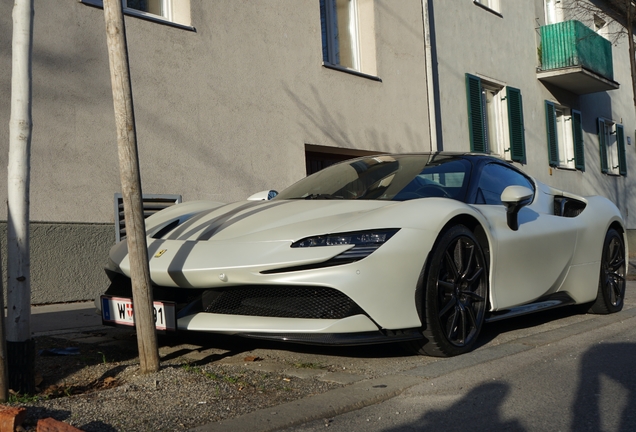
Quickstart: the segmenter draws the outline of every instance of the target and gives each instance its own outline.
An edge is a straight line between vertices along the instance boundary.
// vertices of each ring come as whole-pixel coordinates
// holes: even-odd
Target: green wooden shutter
[[[547,139],[548,147],[549,165],[554,167],[558,166],[559,159],[558,152],[558,146],[556,128],[556,118],[555,107],[553,103],[545,100],[546,124]]]
[[[571,111],[572,127],[572,132],[574,151],[575,164],[575,168],[582,171],[585,171],[585,165],[584,144],[582,124],[582,117],[581,112],[574,110]]]
[[[598,126],[599,142],[600,155],[601,169],[602,173],[608,174],[607,148],[607,144],[605,141],[606,126],[605,122],[602,118],[598,118],[597,122]]]
[[[486,152],[486,138],[482,103],[481,82],[480,78],[466,73],[467,104],[468,106],[468,118],[471,152]]]
[[[626,164],[625,143],[624,134],[624,130],[623,125],[616,125],[617,145],[619,164],[619,171],[620,175],[625,176],[627,175]]]
[[[524,163],[525,161],[525,137],[522,96],[520,90],[512,87],[507,87],[507,95],[508,115],[511,157],[513,161]]]

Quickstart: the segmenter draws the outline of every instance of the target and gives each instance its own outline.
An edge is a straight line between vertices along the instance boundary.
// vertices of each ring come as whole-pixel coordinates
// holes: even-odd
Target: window
[[[168,0],[123,0],[124,6],[125,8],[161,16],[167,19],[171,20],[171,2]]]
[[[545,101],[546,117],[546,127],[548,147],[549,161],[550,166],[573,169],[585,170],[583,135],[582,129],[581,116],[580,111],[572,110],[566,107],[558,106],[549,101]]]
[[[561,6],[560,7],[561,0],[544,0],[545,14],[545,19],[547,25],[558,23],[563,21],[563,10]]]
[[[325,66],[334,66],[371,75],[376,75],[375,54],[374,0],[320,0],[321,25],[323,60]]]
[[[594,15],[593,19],[594,23],[594,31],[601,36],[602,36],[607,39],[609,35],[609,27],[607,26],[607,22],[602,18],[595,14]]]
[[[508,160],[525,163],[525,143],[523,117],[522,100],[520,90],[513,88],[486,82],[477,76],[466,74],[466,81],[470,140],[471,144],[471,151],[475,152],[496,154]]]
[[[626,175],[626,161],[624,135],[623,125],[617,124],[609,120],[599,117],[598,122],[599,148],[600,152],[601,170],[604,174],[619,175]]]
[[[360,70],[359,41],[357,4],[357,0],[320,0],[322,34],[323,46],[323,62],[337,65],[356,70]]]
[[[502,205],[501,195],[506,187],[513,185],[524,186],[534,191],[534,186],[529,179],[519,172],[511,168],[498,163],[490,163],[483,168],[479,179],[476,200],[476,204],[498,205]]]
[[[500,9],[500,0],[474,0],[474,4],[475,3],[485,6],[487,8],[497,12],[501,12]]]
[[[156,21],[184,28],[192,29],[190,26],[191,21],[190,16],[190,0],[121,0],[125,14]],[[103,0],[78,0],[82,3],[97,7],[103,7]]]

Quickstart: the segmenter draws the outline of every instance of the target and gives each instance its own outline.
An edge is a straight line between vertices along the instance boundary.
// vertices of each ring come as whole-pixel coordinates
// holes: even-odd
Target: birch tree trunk
[[[32,93],[31,86],[32,67],[31,63],[32,51],[34,0],[14,0],[13,16],[10,139],[8,164],[7,259],[7,296],[8,302],[7,337],[7,352],[10,388],[24,394],[33,394],[35,389],[34,370],[35,360],[34,356],[35,352],[30,330],[30,298],[29,203],[30,169],[30,154],[32,123],[31,112]]]
[[[159,361],[150,278],[143,212],[142,194],[138,158],[134,110],[130,80],[125,27],[121,0],[103,0],[111,76],[117,135],[119,161],[127,241],[130,262],[135,324],[136,329],[141,373],[156,372],[159,368]]]

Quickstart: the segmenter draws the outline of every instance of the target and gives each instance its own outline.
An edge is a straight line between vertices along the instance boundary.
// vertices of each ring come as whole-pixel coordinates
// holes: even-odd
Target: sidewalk
[[[33,336],[51,335],[81,330],[84,331],[99,328],[103,328],[101,318],[93,302],[68,303],[38,306],[32,306],[31,311],[31,331]]]

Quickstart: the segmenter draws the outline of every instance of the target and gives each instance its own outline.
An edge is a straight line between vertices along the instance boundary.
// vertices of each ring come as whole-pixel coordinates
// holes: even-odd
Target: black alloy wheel
[[[452,356],[464,353],[473,349],[484,322],[487,303],[488,287],[488,274],[485,256],[481,246],[471,231],[463,225],[458,225],[451,228],[443,234],[432,253],[425,281],[425,300],[424,309],[426,317],[426,327],[422,333],[428,341],[421,349],[425,354],[436,356]]]
[[[609,229],[606,235],[603,245],[597,298],[590,308],[590,312],[601,314],[615,313],[622,309],[626,285],[625,275],[626,271],[625,246],[623,237],[619,232],[614,229]]]

